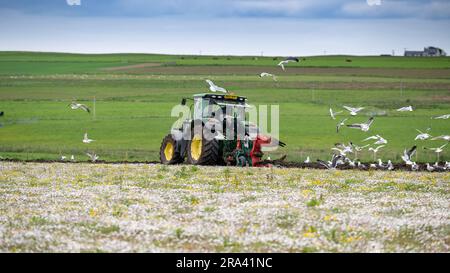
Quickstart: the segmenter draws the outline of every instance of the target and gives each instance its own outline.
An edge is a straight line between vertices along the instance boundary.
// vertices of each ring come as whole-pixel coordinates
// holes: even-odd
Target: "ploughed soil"
[[[85,161],[80,161],[74,162],[68,161],[64,162],[60,161],[44,160],[27,160],[5,159],[4,162],[21,162],[28,163],[26,162],[41,163],[60,163],[75,164],[80,163],[87,164],[85,163],[98,164],[160,164],[160,161],[116,161],[112,162],[100,160],[95,162]],[[285,161],[281,161],[266,165],[266,167],[290,168],[313,169],[328,169],[316,162],[307,163],[299,162]],[[396,170],[411,171],[411,167],[406,165],[402,163],[393,163],[395,171]],[[367,167],[365,168],[360,168],[359,170],[363,171],[386,170],[381,168],[370,168],[370,162],[361,163]],[[354,170],[359,168],[356,167],[351,167],[347,165],[340,165],[335,169],[342,170]],[[425,163],[419,163],[419,171],[427,171]],[[440,162],[439,166],[443,166],[446,162]],[[188,165],[190,164],[184,163],[183,165]],[[434,170],[437,172],[442,170]]]
[[[142,64],[132,65],[108,68],[104,70],[115,71],[120,71],[130,73],[147,74],[145,73],[158,74],[183,75],[257,75],[263,72],[278,74],[293,75],[323,75],[362,76],[412,78],[418,78],[431,79],[435,78],[450,79],[450,69],[421,69],[381,68],[343,68],[335,67],[331,68],[323,67],[291,67],[287,66],[284,72],[277,66],[195,66],[173,65],[167,65],[155,63],[144,63]]]

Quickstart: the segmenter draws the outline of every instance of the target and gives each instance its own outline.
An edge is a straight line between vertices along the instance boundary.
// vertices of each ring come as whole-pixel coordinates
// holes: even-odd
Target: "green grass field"
[[[431,120],[432,116],[450,113],[450,58],[361,57],[349,56],[328,56],[308,57],[300,63],[289,65],[284,73],[276,64],[283,58],[264,57],[190,56],[135,54],[87,55],[54,53],[0,52],[0,110],[6,113],[0,120],[0,154],[1,158],[58,160],[61,155],[75,155],[78,160],[86,160],[85,152],[96,152],[103,160],[157,160],[160,142],[176,118],[170,117],[171,108],[180,102],[181,97],[208,91],[204,79],[208,78],[234,92],[248,97],[250,104],[280,105],[280,138],[289,145],[273,155],[287,154],[289,160],[300,161],[309,156],[313,158],[327,158],[334,143],[351,141],[362,145],[361,140],[370,135],[379,134],[390,141],[377,157],[398,161],[403,150],[415,144],[421,147],[436,147],[442,145],[441,141],[414,141],[417,129],[424,130],[430,126],[432,136],[450,133],[450,120]],[[365,121],[370,115],[376,115],[374,124],[368,134],[347,128],[337,135],[335,128],[336,122],[329,117],[327,109],[331,106],[335,111],[342,110],[342,105],[365,106],[364,112],[359,116],[352,118],[351,122]],[[74,98],[92,107],[94,96],[96,100],[96,118],[84,112],[71,110],[67,106]],[[435,153],[419,148],[417,161],[436,161]],[[278,81],[258,78],[259,72],[271,72],[277,75]],[[85,130],[97,142],[87,145],[81,142]],[[394,109],[412,104],[415,112],[399,113]],[[448,148],[441,154],[441,159],[450,160]],[[373,157],[366,152],[358,155],[361,159],[368,160]],[[338,116],[338,120],[348,115],[344,113]]]

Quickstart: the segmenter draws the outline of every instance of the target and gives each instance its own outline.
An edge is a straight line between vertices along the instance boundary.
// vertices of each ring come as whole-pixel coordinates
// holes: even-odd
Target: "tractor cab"
[[[205,93],[207,94],[197,94],[193,96],[193,120],[202,120],[204,121],[208,119],[216,116],[218,112],[224,115],[231,115],[235,117],[236,115],[245,111],[244,108],[250,106],[246,104],[247,98],[240,96],[226,94],[220,95]]]

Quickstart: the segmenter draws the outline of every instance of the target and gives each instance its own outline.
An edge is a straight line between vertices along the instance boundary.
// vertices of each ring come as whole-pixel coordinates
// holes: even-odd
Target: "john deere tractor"
[[[192,98],[183,98],[180,104],[186,106],[187,99],[194,101],[189,107],[191,115],[183,120],[178,125],[171,129],[171,133],[164,137],[160,149],[160,161],[164,164],[178,164],[184,162],[186,158],[189,164],[198,165],[224,165],[259,166],[265,163],[262,159],[263,153],[261,150],[262,145],[271,143],[271,137],[259,134],[257,128],[251,126],[247,120],[245,112],[245,108],[249,106],[245,97],[227,94],[221,95],[207,93],[203,94],[196,94]],[[284,146],[284,143],[276,141],[279,145]]]

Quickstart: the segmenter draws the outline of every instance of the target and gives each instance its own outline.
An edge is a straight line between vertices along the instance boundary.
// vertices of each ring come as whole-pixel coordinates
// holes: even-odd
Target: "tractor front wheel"
[[[165,137],[164,138],[161,144],[160,151],[160,162],[163,164],[176,164],[181,163],[185,160],[181,156],[179,152],[180,151],[176,151],[176,142],[173,138],[171,134],[170,134]]]
[[[188,145],[187,150],[188,163],[195,165],[218,165],[220,161],[220,149],[218,140],[215,139],[211,140],[206,140],[200,135],[194,134],[191,140]]]

